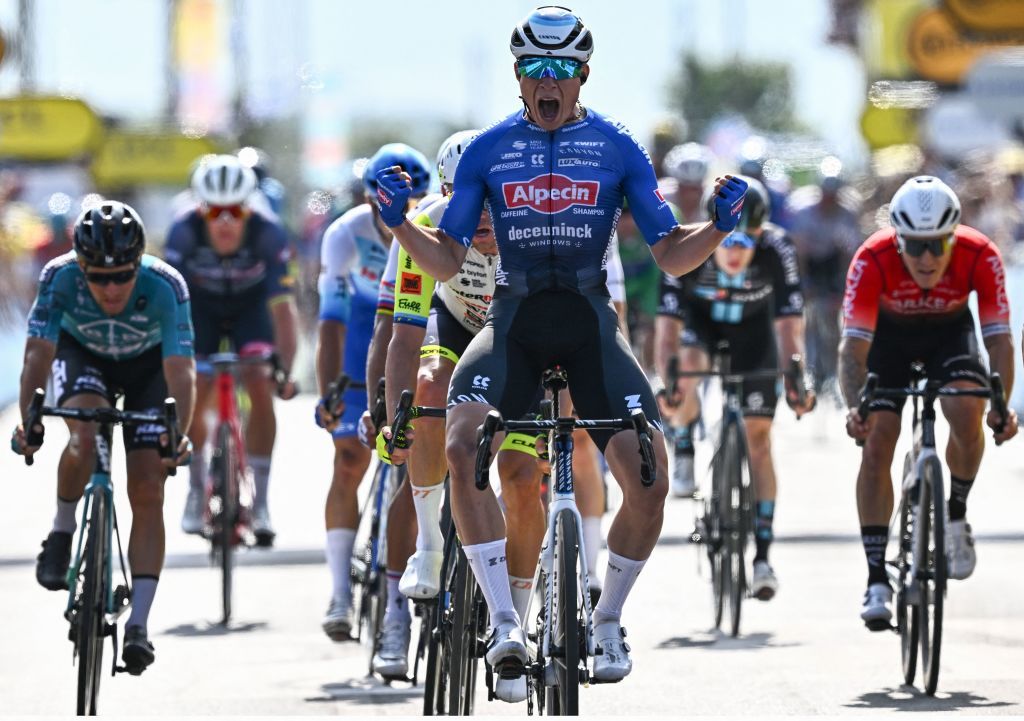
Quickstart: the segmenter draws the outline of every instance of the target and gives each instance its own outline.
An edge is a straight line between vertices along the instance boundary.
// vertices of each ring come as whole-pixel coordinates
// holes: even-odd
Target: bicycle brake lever
[[[476,479],[475,484],[478,490],[483,491],[489,486],[489,469],[491,462],[491,445],[495,434],[500,427],[501,417],[497,411],[492,410],[488,413],[483,424],[478,428],[477,439]]]
[[[177,426],[177,418],[176,403],[173,398],[166,398],[164,402],[164,409],[165,425],[167,429],[168,441],[165,452],[161,454],[166,458],[170,458],[176,461],[177,457],[177,449],[179,440],[179,434]],[[168,467],[168,476],[176,476],[177,470],[177,464]]]
[[[30,406],[26,425],[24,429],[27,446],[41,446],[44,440],[45,428],[42,426],[41,415],[43,404],[45,400],[45,391],[39,388],[34,391]],[[34,463],[34,455],[25,455],[25,464],[31,467]],[[35,431],[36,426],[41,427],[40,431]]]

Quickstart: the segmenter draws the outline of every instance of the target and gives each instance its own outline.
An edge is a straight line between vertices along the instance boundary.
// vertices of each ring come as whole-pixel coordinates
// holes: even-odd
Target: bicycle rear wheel
[[[228,625],[232,611],[233,567],[233,558],[239,502],[239,456],[231,426],[227,423],[221,423],[217,429],[216,444],[211,464],[211,479],[213,486],[211,501],[216,500],[212,507],[213,542],[219,551],[219,558],[222,575],[222,625]]]
[[[577,584],[577,568],[579,549],[577,530],[574,514],[568,510],[561,510],[556,518],[555,543],[555,597],[552,604],[553,616],[551,660],[555,671],[555,685],[547,687],[549,715],[577,716],[579,712],[578,698],[579,690],[580,644],[579,621],[579,600]]]
[[[901,645],[901,665],[905,684],[912,685],[916,674],[918,652],[918,636],[919,626],[917,606],[908,602],[906,589],[912,554],[912,528],[911,503],[905,493],[900,504],[900,522],[898,568],[898,579],[896,599],[897,628],[900,635]]]
[[[82,590],[78,600],[75,641],[79,658],[77,696],[77,715],[96,715],[102,670],[103,643],[106,635],[105,606],[106,597],[108,520],[107,499],[103,491],[91,493],[89,524],[83,556],[84,564]]]
[[[745,561],[744,555],[749,523],[749,489],[743,483],[742,468],[746,458],[738,424],[730,423],[727,429],[722,450],[724,454],[723,463],[724,490],[723,497],[723,515],[726,521],[726,527],[723,542],[724,557],[723,562],[723,576],[726,576],[730,611],[730,633],[735,638],[739,633],[743,598],[746,592]]]
[[[921,487],[920,519],[921,523],[919,569],[920,600],[919,609],[921,657],[924,687],[927,695],[934,695],[937,688],[939,674],[943,619],[943,611],[947,572],[945,546],[945,497],[941,466],[937,458],[932,458],[924,465]]]

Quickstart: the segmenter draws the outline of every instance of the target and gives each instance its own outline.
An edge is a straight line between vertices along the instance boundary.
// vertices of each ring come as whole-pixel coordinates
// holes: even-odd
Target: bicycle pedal
[[[499,662],[494,668],[494,673],[503,680],[511,680],[516,679],[524,675],[527,671],[527,667],[518,659],[511,658]]]
[[[880,619],[874,619],[876,620],[865,621],[865,625],[871,632],[878,632],[890,630],[894,630],[896,628],[888,621]]]

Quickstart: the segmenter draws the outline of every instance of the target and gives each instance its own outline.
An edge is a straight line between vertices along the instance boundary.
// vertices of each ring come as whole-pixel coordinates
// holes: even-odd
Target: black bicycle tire
[[[368,617],[370,613],[368,587],[373,578],[372,563],[373,508],[378,486],[382,481],[383,466],[379,465],[373,476],[367,499],[360,512],[357,528],[357,539],[362,537],[361,530],[370,524],[365,541],[354,543],[350,566],[350,579],[354,606],[353,610],[354,626],[350,632],[350,637],[360,642],[365,638],[364,633],[369,627]]]
[[[575,516],[570,510],[564,509],[556,515],[555,536],[555,562],[556,576],[554,585],[557,595],[554,600],[555,622],[552,632],[552,646],[561,650],[551,654],[555,672],[555,686],[548,687],[549,715],[574,716],[579,715],[579,678],[580,650],[577,569],[579,547]]]
[[[723,507],[727,521],[727,533],[723,546],[726,550],[726,559],[723,565],[723,571],[728,577],[730,616],[730,635],[737,638],[739,632],[745,586],[744,549],[747,531],[743,508],[744,502],[743,497],[744,493],[742,477],[743,447],[739,434],[740,428],[736,423],[730,423],[726,428],[723,447],[724,479]]]
[[[83,588],[77,617],[78,675],[77,702],[77,714],[95,716],[97,712],[100,681],[102,677],[102,660],[105,635],[105,579],[107,524],[106,495],[101,491],[92,493],[89,526],[85,547],[83,551],[84,567]]]
[[[219,546],[221,574],[222,625],[228,626],[232,612],[234,553],[234,536],[237,520],[239,484],[238,473],[243,471],[239,468],[237,451],[234,447],[235,441],[231,425],[227,423],[221,423],[217,430],[217,441],[211,466],[217,468],[213,476],[213,485],[220,500],[220,510],[218,516],[213,519],[215,542]]]
[[[722,454],[718,453],[713,460],[712,473],[712,491],[705,504],[705,530],[711,574],[714,629],[720,629],[725,607],[725,601],[728,591],[725,577],[722,547],[724,543],[722,532],[722,480],[724,471]]]
[[[464,668],[463,687],[464,704],[463,709],[464,715],[471,716],[475,714],[475,707],[476,689],[478,677],[479,661],[482,656],[481,649],[481,637],[486,631],[488,615],[486,604],[472,574],[467,590],[471,612],[470,618],[466,630],[466,659]]]
[[[926,486],[928,503],[922,503],[921,513],[923,517],[930,513],[928,521],[934,544],[931,551],[930,576],[922,586],[920,613],[923,620],[921,629],[930,632],[921,636],[922,673],[925,693],[931,697],[937,690],[940,668],[944,603],[947,567],[945,548],[945,497],[941,465],[936,457],[925,463],[921,487],[923,493]],[[928,606],[933,608],[932,617],[928,619]]]
[[[463,715],[466,705],[464,683],[467,665],[466,654],[466,631],[471,611],[469,605],[471,598],[467,590],[472,572],[464,552],[459,544],[453,587],[451,617],[451,637],[448,692],[449,697],[448,704],[449,715]]]
[[[447,605],[445,599],[448,594],[452,554],[457,542],[454,526],[450,522],[450,512],[447,512],[449,523],[442,526],[445,538],[440,575],[440,589],[431,616],[433,620],[432,626],[428,631],[429,635],[424,684],[424,701],[423,716],[443,715],[445,709],[444,688],[446,687],[444,659]],[[444,508],[441,515],[443,520],[446,514]],[[447,498],[444,505],[448,506]]]
[[[918,652],[918,633],[917,606],[907,602],[906,587],[912,552],[910,534],[910,526],[911,508],[908,496],[904,494],[901,501],[899,535],[897,539],[899,566],[898,586],[896,598],[897,627],[901,643],[901,665],[904,681],[907,685],[912,685],[916,675]],[[904,477],[908,474],[905,470]]]

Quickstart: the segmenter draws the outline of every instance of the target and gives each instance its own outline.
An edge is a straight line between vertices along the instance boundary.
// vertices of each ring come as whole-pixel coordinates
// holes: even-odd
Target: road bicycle
[[[754,533],[754,493],[742,409],[743,381],[763,378],[776,379],[781,373],[775,369],[740,373],[731,373],[728,346],[721,342],[716,351],[716,370],[700,371],[679,371],[674,358],[669,369],[669,381],[674,387],[675,379],[681,377],[721,378],[723,406],[718,440],[711,462],[711,493],[698,492],[693,498],[704,503],[690,541],[705,545],[711,569],[714,624],[719,629],[728,609],[729,633],[735,638],[739,633],[743,600],[748,592],[745,552]],[[798,402],[803,405],[802,360],[799,355],[793,355],[787,370],[782,374],[791,378],[798,394]]]
[[[97,423],[95,440],[96,448],[94,470],[84,491],[82,517],[75,554],[67,574],[68,598],[64,616],[70,623],[69,638],[74,646],[73,657],[78,659],[78,674],[76,711],[78,715],[96,715],[103,669],[103,647],[105,638],[110,637],[113,651],[111,674],[128,670],[117,664],[117,620],[130,606],[131,590],[126,571],[115,508],[111,470],[112,438],[114,425],[162,424],[167,430],[167,442],[160,454],[169,458],[178,446],[177,418],[175,400],[165,399],[163,414],[122,411],[115,408],[55,408],[44,406],[45,392],[36,388],[27,416],[25,427],[27,446],[42,446],[41,418],[48,416]],[[122,583],[114,586],[113,551],[115,539]],[[25,456],[26,465],[33,465],[33,457]],[[167,471],[172,476],[176,474],[176,467]]]
[[[548,445],[553,473],[548,508],[548,523],[534,585],[543,592],[543,602],[538,614],[536,630],[537,647],[535,659],[527,666],[511,663],[488,670],[489,697],[493,697],[493,675],[510,680],[526,674],[528,681],[528,711],[558,715],[579,715],[579,686],[597,682],[592,675],[588,661],[595,655],[589,573],[583,546],[582,520],[575,502],[572,466],[573,432],[576,428],[591,430],[632,430],[637,433],[641,460],[641,483],[648,488],[656,481],[656,462],[650,425],[640,409],[633,410],[629,418],[588,420],[559,416],[558,392],[569,386],[565,368],[555,367],[544,372],[542,380],[545,389],[551,392],[553,399],[543,401],[541,420],[504,421],[498,411],[491,411],[478,430],[478,447],[475,470],[477,488],[483,490],[488,487],[494,435],[499,432],[551,433]]]
[[[989,387],[963,388],[942,387],[941,382],[925,378],[923,365],[915,362],[911,367],[911,382],[907,388],[879,388],[877,374],[869,373],[860,395],[858,415],[866,420],[873,400],[911,398],[913,406],[913,443],[904,460],[899,510],[892,523],[897,530],[896,556],[886,562],[891,585],[896,589],[896,624],[891,627],[901,638],[901,664],[905,684],[913,684],[916,674],[919,648],[925,693],[933,696],[938,684],[943,627],[943,616],[948,574],[946,550],[947,526],[946,512],[947,504],[942,465],[935,447],[935,401],[942,397],[966,396],[989,398],[1003,425],[1008,417],[1002,382],[998,373],[990,374]],[[880,628],[868,624],[873,631],[890,627],[886,621]]]

